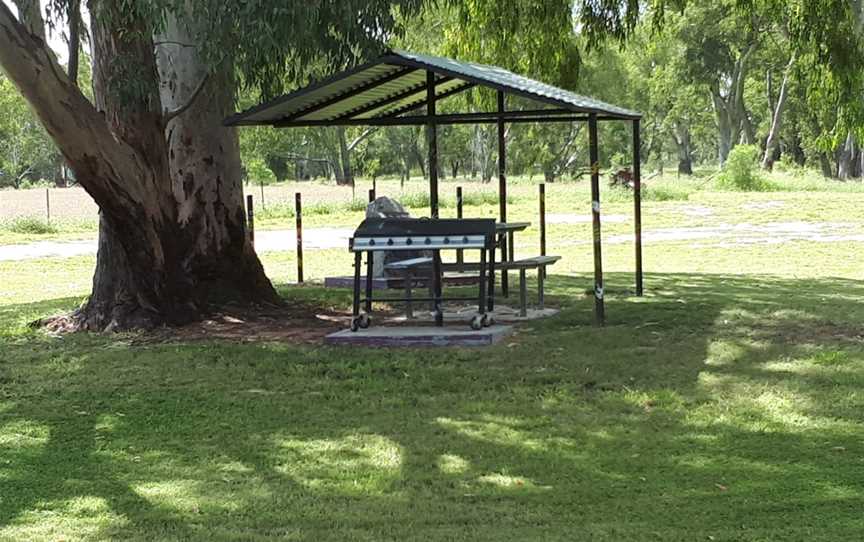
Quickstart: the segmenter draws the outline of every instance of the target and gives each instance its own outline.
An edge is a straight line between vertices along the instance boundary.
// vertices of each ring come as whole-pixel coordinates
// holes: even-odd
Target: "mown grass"
[[[606,247],[608,326],[591,326],[590,265],[589,224],[550,224],[550,251],[565,255],[549,279],[549,302],[563,309],[557,317],[522,326],[506,343],[489,349],[377,350],[283,344],[143,343],[133,335],[48,337],[25,326],[31,319],[78,305],[87,290],[93,258],[0,263],[0,540],[270,540],[854,540],[860,538],[860,511],[864,505],[864,337],[864,278],[861,243],[802,241],[740,245],[707,240],[646,243],[646,297],[632,298],[632,245],[610,242]],[[860,221],[861,197],[853,195],[696,193],[690,200],[648,202],[648,229],[739,220],[803,220]],[[348,292],[284,285],[293,279],[293,253],[265,254],[264,263],[285,296],[347,307]],[[307,271],[313,278],[347,271],[347,251],[308,252]],[[581,188],[561,184],[548,202],[560,214],[584,203]],[[536,211],[528,192],[512,206],[517,219]],[[526,254],[536,244],[532,227],[516,248]],[[628,223],[608,223],[603,234],[628,233]],[[631,208],[624,201],[603,206],[606,214]],[[778,201],[785,205],[747,209],[743,204]],[[711,209],[711,216],[685,214],[695,205]]]

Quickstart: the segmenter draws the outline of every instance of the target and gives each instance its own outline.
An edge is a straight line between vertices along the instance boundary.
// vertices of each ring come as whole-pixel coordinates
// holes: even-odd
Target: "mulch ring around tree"
[[[327,334],[349,327],[351,318],[350,310],[294,302],[279,306],[269,305],[257,306],[229,304],[221,307],[200,320],[181,326],[165,326],[148,330],[131,331],[127,336],[133,344],[146,344],[211,340],[219,340],[242,343],[253,342],[282,342],[294,344],[303,343],[321,344]],[[79,331],[73,313],[44,318],[31,323],[32,327],[42,329],[50,334],[58,336]]]
[[[350,325],[350,312],[296,303],[281,307],[267,306],[263,307],[233,306],[224,307],[200,321],[176,328],[161,328],[147,334],[152,341],[225,340],[235,342],[257,342],[320,343],[327,334],[346,328]]]

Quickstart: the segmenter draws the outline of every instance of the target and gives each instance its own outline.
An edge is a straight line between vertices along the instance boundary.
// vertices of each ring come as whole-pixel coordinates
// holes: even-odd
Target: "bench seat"
[[[496,270],[506,271],[510,270],[519,271],[520,285],[519,316],[527,317],[527,271],[533,269],[538,270],[538,305],[539,309],[544,309],[544,283],[546,267],[557,263],[562,257],[558,255],[544,255],[521,259],[510,262],[496,262],[495,266]],[[418,270],[427,270],[431,268],[433,259],[429,257],[420,257],[389,263],[384,266],[388,270],[408,272]],[[480,267],[479,263],[470,262],[442,264],[442,272],[463,271],[477,271]],[[410,299],[410,275],[406,275],[408,299]],[[408,316],[412,316],[411,304],[409,300],[408,305]]]
[[[531,269],[537,269],[538,293],[538,308],[542,310],[544,307],[544,283],[546,267],[554,264],[560,260],[562,256],[554,255],[544,255],[521,259],[510,262],[501,262],[496,267],[504,271],[511,270],[518,270],[520,282],[519,298],[520,300],[519,317],[527,317],[527,281],[526,272]]]
[[[545,266],[552,265],[561,259],[561,256],[555,255],[546,255],[516,260],[511,262],[501,262],[496,264],[496,269],[511,270],[517,270],[538,269]]]

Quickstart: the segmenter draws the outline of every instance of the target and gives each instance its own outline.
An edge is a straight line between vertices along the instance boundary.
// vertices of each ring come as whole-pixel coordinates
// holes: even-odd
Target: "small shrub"
[[[348,211],[354,212],[358,212],[365,211],[368,205],[368,202],[362,199],[355,199],[350,202],[346,206]]]
[[[687,201],[693,189],[689,186],[678,186],[666,183],[662,184],[650,184],[644,184],[641,188],[641,201]],[[601,201],[613,203],[623,203],[632,202],[634,197],[632,188],[620,186],[611,186],[605,190],[601,190]]]
[[[642,201],[685,201],[689,199],[690,191],[688,188],[670,185],[645,186],[642,190]]]
[[[32,179],[28,177],[20,181],[19,189],[53,188],[56,186],[54,182],[44,179]]]
[[[14,233],[40,235],[54,234],[59,233],[58,228],[44,220],[33,217],[21,217],[12,220],[3,224],[3,228]]]
[[[721,188],[744,191],[764,191],[769,189],[769,185],[759,173],[759,148],[754,145],[737,145],[730,153],[719,177],[719,184]]]
[[[430,197],[428,193],[420,192],[415,192],[411,193],[405,193],[393,198],[406,208],[422,208],[430,206]],[[446,208],[446,201],[439,199],[439,208]]]
[[[467,207],[471,206],[494,205],[498,205],[498,197],[497,193],[489,191],[483,191],[481,192],[471,192],[463,193],[463,206]],[[428,193],[422,192],[417,192],[413,193],[406,193],[395,197],[405,208],[428,208],[430,204],[430,197]],[[446,197],[444,194],[439,194],[439,208],[444,209],[455,208],[456,204],[455,196]],[[507,200],[508,203],[513,203],[516,199],[508,195]]]
[[[494,192],[471,192],[463,194],[463,206],[470,206],[493,205],[498,205],[498,194]],[[515,199],[512,195],[507,195],[507,202],[509,204],[514,203]]]

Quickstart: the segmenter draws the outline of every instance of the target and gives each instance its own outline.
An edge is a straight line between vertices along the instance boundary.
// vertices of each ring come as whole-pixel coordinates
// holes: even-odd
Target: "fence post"
[[[248,231],[250,242],[254,248],[255,237],[254,230],[254,216],[253,201],[253,197],[251,194],[247,196],[247,221]]]
[[[463,192],[461,186],[457,186],[456,190],[457,196],[456,194],[457,219],[463,219]],[[458,249],[456,255],[458,268],[461,273],[463,270],[464,254],[462,249]]]
[[[50,189],[46,187],[46,215],[47,219],[46,224],[50,225],[51,218],[50,205]]]
[[[296,233],[297,265],[298,284],[302,284],[304,282],[303,273],[303,252],[302,229],[302,213],[301,192],[296,192],[295,197]]]

